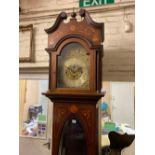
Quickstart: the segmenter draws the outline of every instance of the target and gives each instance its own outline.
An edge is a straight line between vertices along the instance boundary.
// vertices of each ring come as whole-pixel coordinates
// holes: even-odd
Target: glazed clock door
[[[76,88],[85,89],[89,89],[90,79],[90,57],[87,53],[87,50],[79,43],[69,43],[62,49],[61,54],[62,55],[58,56],[57,73],[57,88]]]
[[[50,68],[51,72],[50,76],[51,80],[49,88],[55,93],[75,93],[73,94],[82,93],[88,93],[96,91],[96,85],[97,87],[96,80],[96,53],[95,49],[93,49],[89,43],[85,41],[80,38],[68,38],[64,41],[60,42],[57,48],[57,50],[52,52],[51,57],[51,64]]]

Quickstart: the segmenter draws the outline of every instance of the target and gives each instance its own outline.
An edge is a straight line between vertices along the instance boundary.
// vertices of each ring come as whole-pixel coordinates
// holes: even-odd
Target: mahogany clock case
[[[76,17],[76,13],[72,12],[70,21],[68,23],[64,23],[64,21],[67,17],[67,14],[63,12],[59,14],[54,25],[48,29],[44,30],[48,33],[48,48],[45,49],[49,54],[49,88],[47,92],[42,94],[47,96],[53,103],[53,119],[52,142],[52,155],[97,155],[98,143],[98,129],[96,103],[106,94],[101,92],[101,63],[103,48],[101,44],[103,42],[103,38],[104,30],[103,32],[104,24],[102,23],[97,23],[92,20],[90,16],[86,10],[81,9],[79,13],[81,17],[82,21],[77,21]],[[84,56],[83,60],[77,55],[73,55],[77,52],[75,47],[78,43],[79,50],[83,52],[79,52]],[[68,51],[72,56],[65,55]],[[68,47],[71,45],[71,52]],[[80,143],[84,144],[81,147]],[[83,81],[81,83],[81,77]]]

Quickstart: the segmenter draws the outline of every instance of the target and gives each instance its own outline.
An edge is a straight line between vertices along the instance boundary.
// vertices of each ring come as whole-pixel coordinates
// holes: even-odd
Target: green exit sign
[[[87,7],[96,6],[108,4],[113,4],[114,2],[114,0],[79,0],[79,6],[82,7]]]

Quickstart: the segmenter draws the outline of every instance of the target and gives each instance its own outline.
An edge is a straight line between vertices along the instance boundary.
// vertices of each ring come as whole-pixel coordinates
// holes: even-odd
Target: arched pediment
[[[62,39],[67,37],[70,36],[74,37],[75,36],[81,36],[81,38],[86,38],[84,39],[89,41],[89,38],[91,38],[92,42],[91,40],[92,46],[94,46],[101,45],[101,41],[102,43],[104,38],[103,28],[104,24],[102,23],[98,23],[92,20],[92,19],[87,11],[83,9],[82,8],[79,12],[80,18],[81,16],[81,21],[78,21],[76,18],[76,13],[72,13],[70,21],[67,23],[64,22],[65,19],[67,19],[67,14],[64,12],[60,13],[57,18],[53,26],[47,29],[45,29],[46,33],[48,33],[48,48],[51,49],[55,49],[57,45]]]

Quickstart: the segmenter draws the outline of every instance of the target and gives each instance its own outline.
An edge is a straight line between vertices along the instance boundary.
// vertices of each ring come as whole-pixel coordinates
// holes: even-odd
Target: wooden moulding
[[[91,103],[96,104],[100,98],[105,96],[106,93],[105,92],[101,93],[77,93],[79,94],[71,93],[51,93],[50,91],[46,93],[43,93],[43,95],[47,96],[49,99],[55,103],[58,102],[66,102],[67,100],[67,103],[74,103],[72,102],[81,103],[89,103],[89,104]]]

